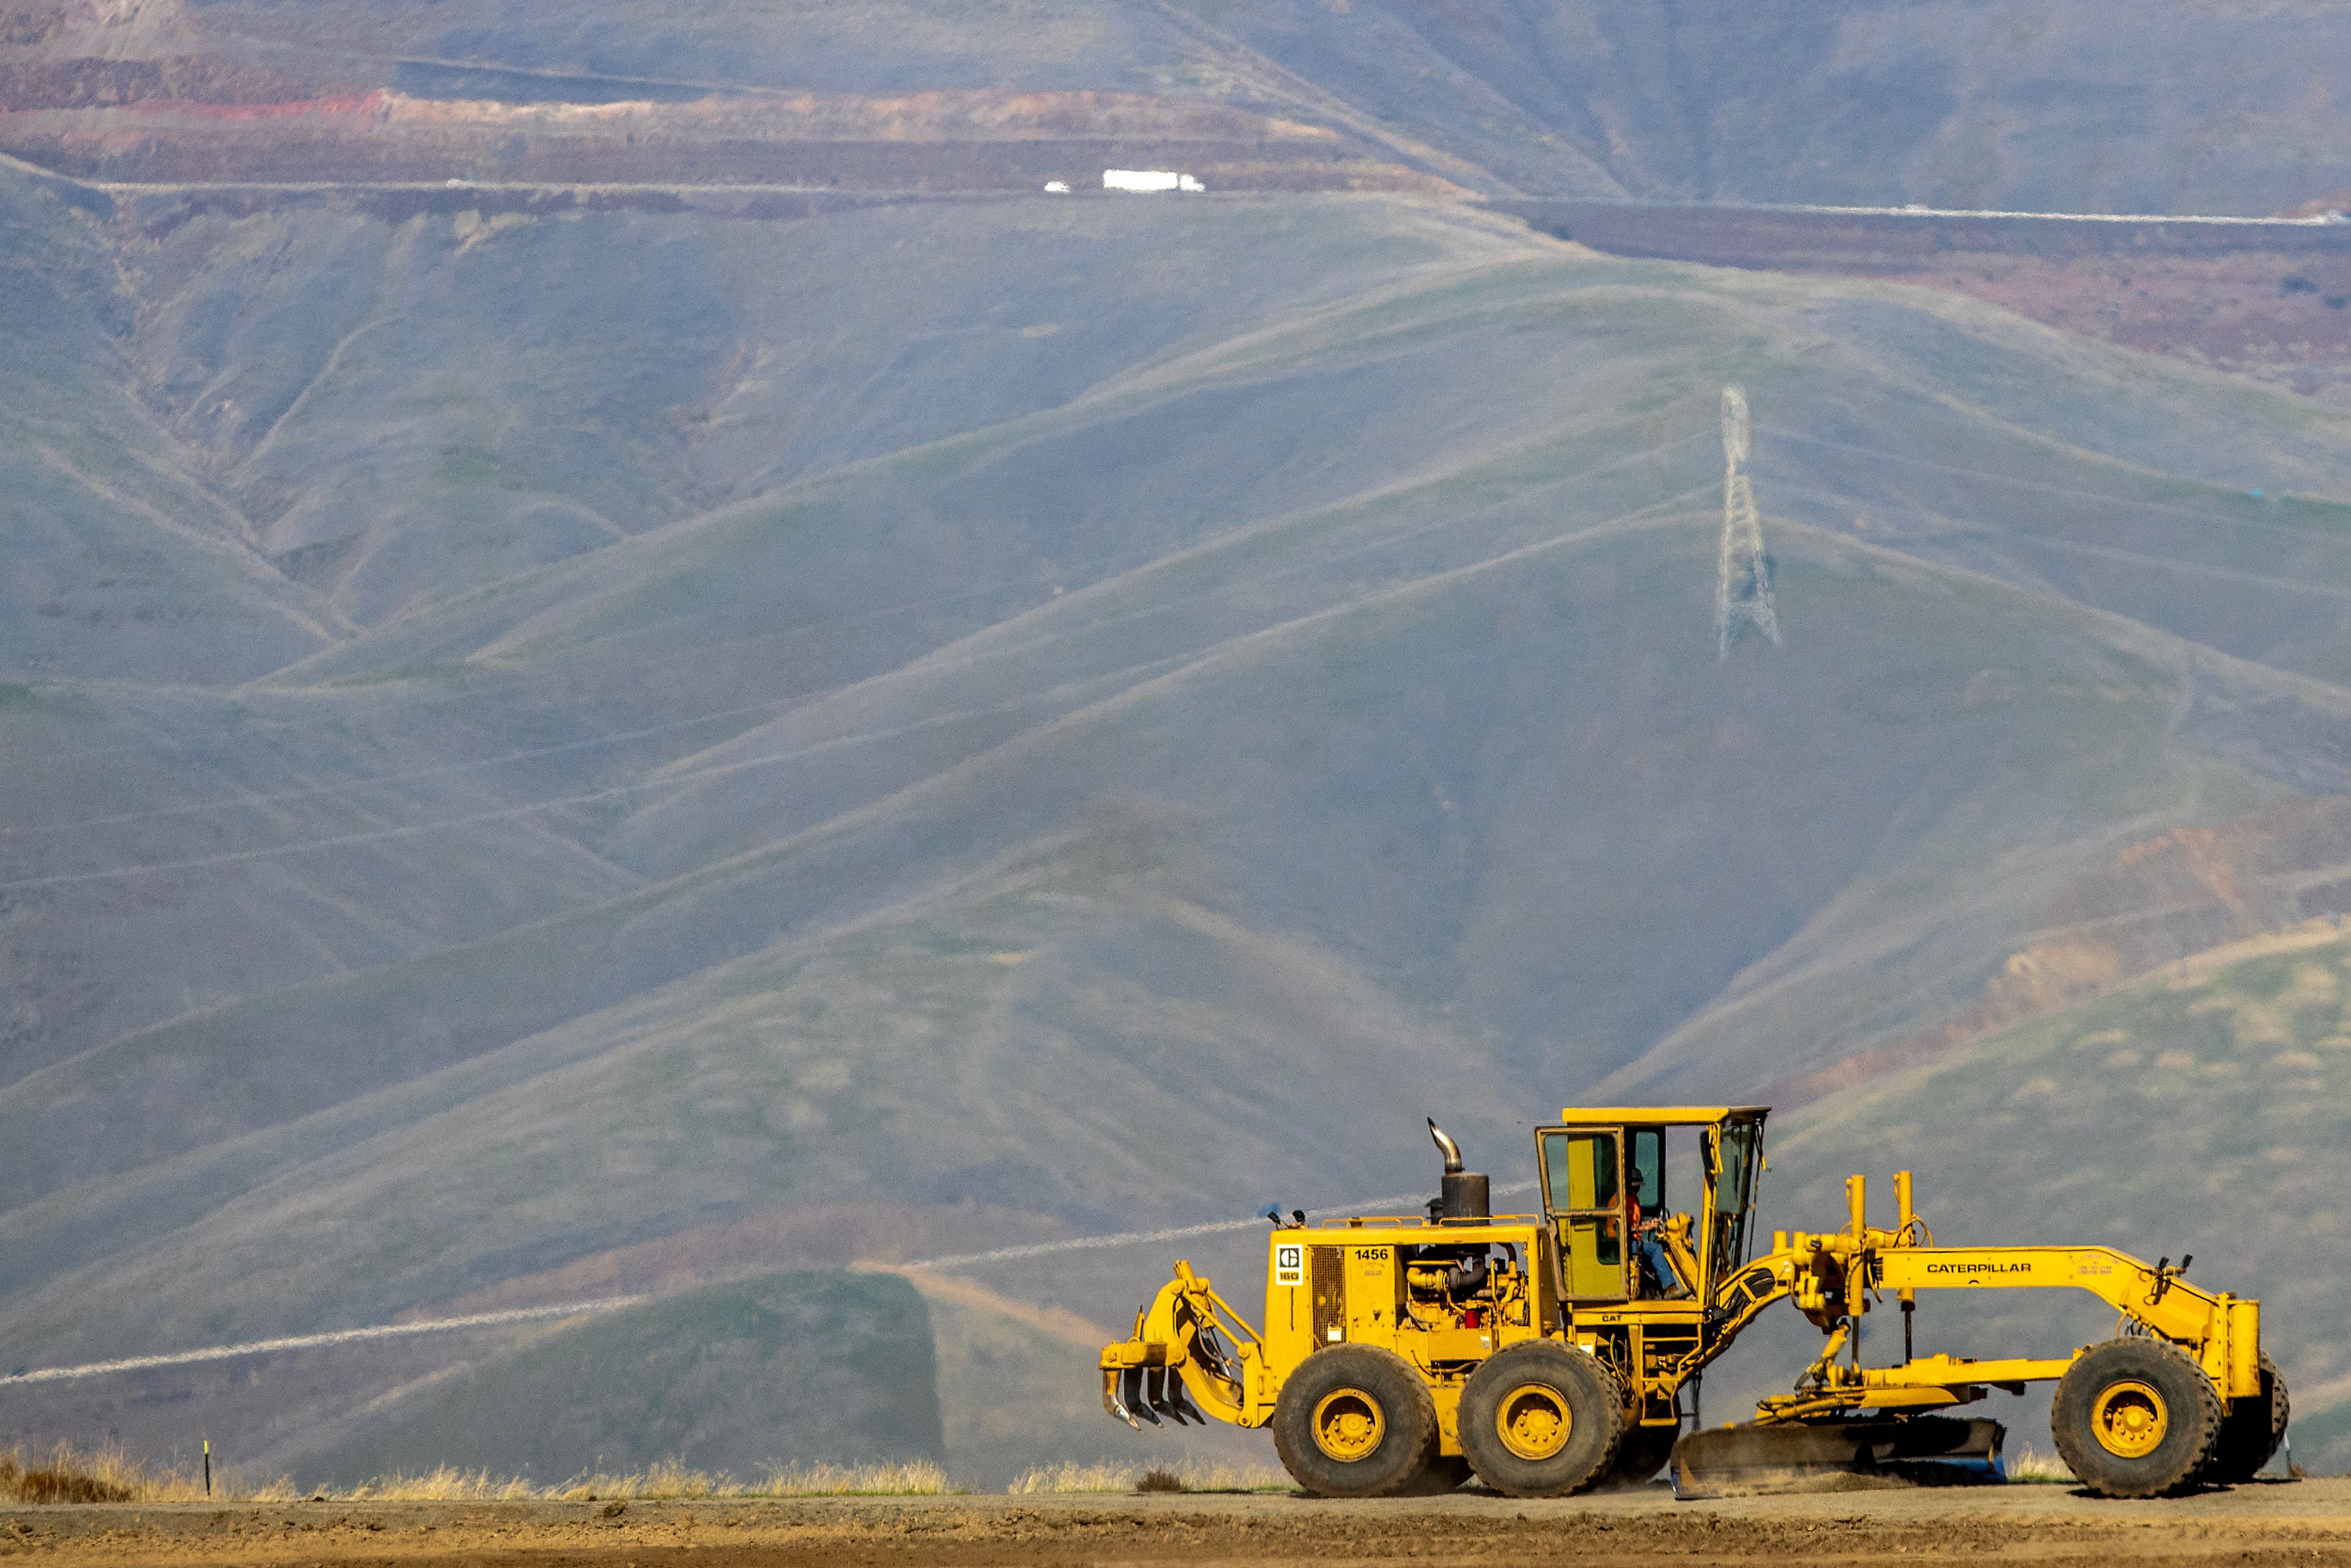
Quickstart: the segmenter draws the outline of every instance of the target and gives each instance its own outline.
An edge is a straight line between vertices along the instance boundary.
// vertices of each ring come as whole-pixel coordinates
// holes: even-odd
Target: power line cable
[[[0,1387],[75,1380],[134,1371],[204,1364],[253,1354],[324,1347],[559,1319],[621,1310],[660,1300],[654,1293],[641,1292],[544,1305],[238,1343],[89,1363],[22,1370],[0,1377]],[[1113,1248],[1249,1229],[1268,1223],[1259,1216],[1152,1230],[1119,1232],[1009,1247],[979,1253],[940,1257],[895,1266],[911,1271],[974,1267],[1053,1253]],[[1426,1195],[1414,1191],[1307,1211],[1310,1218],[1362,1214],[1398,1203],[1419,1203]],[[1497,1195],[1533,1190],[1538,1184],[1528,1180],[1493,1187]]]
[[[99,1362],[20,1371],[0,1377],[0,1387],[78,1379],[145,1369],[200,1364],[251,1354],[327,1346],[549,1320],[615,1310],[652,1300],[651,1295],[634,1294],[402,1323],[386,1324],[207,1347]]]

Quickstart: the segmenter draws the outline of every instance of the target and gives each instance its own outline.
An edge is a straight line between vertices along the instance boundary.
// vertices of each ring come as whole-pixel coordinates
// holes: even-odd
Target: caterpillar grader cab
[[[1677,1496],[1774,1490],[1833,1472],[1998,1471],[2002,1430],[1995,1421],[1947,1415],[2000,1389],[2054,1379],[2052,1421],[2060,1454],[2088,1490],[2107,1497],[2143,1497],[2248,1479],[2271,1459],[2286,1429],[2287,1391],[2261,1347],[2259,1302],[2191,1285],[2168,1259],[2152,1265],[2104,1247],[1940,1247],[1915,1209],[1909,1172],[1896,1176],[1892,1226],[1870,1224],[1865,1178],[1852,1176],[1839,1229],[1758,1234],[1753,1220],[1768,1106],[1571,1108],[1535,1134],[1540,1213],[1492,1215],[1488,1177],[1467,1171],[1455,1144],[1429,1123],[1446,1165],[1426,1216],[1274,1221],[1259,1330],[1185,1262],[1100,1362],[1105,1410],[1129,1424],[1217,1420],[1270,1430],[1283,1465],[1308,1493],[1354,1498],[1446,1490],[1474,1475],[1508,1496],[1557,1496],[1670,1469]],[[1912,1312],[1919,1292],[1987,1288],[2085,1290],[2118,1309],[2116,1337],[2054,1358],[1971,1359],[1915,1353]],[[1766,1309],[1783,1299],[1824,1334],[1823,1349],[1786,1394],[1761,1400],[1751,1423],[1691,1431],[1698,1377]],[[1863,1365],[1861,1318],[1890,1305],[1904,1315],[1900,1361]]]

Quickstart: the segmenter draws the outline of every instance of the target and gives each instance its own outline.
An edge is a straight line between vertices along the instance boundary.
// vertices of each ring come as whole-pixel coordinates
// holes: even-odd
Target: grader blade
[[[1998,1480],[2004,1427],[1994,1420],[1917,1416],[1907,1418],[1729,1426],[1689,1434],[1676,1444],[1669,1465],[1676,1498],[1687,1500],[1835,1489],[1840,1478],[1862,1475],[1930,1486]]]

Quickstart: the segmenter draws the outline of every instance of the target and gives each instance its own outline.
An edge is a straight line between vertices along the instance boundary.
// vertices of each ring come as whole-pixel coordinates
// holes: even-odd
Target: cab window
[[[1709,1216],[1709,1266],[1717,1279],[1743,1265],[1748,1252],[1747,1223],[1752,1198],[1758,1125],[1750,1121],[1727,1124],[1714,1136],[1711,1154],[1716,1165],[1714,1211]]]
[[[1620,1300],[1625,1297],[1622,1152],[1619,1136],[1614,1131],[1565,1131],[1544,1134],[1541,1145],[1547,1206],[1556,1236],[1562,1297]]]
[[[1667,1202],[1666,1186],[1665,1134],[1663,1128],[1633,1128],[1627,1134],[1628,1157],[1633,1192],[1644,1209],[1663,1212]]]

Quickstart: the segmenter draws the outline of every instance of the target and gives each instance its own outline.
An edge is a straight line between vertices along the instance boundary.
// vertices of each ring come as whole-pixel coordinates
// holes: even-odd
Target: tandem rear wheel
[[[1560,1497],[1585,1490],[1608,1476],[1625,1437],[1624,1402],[1615,1378],[1589,1354],[1555,1341],[1537,1340],[1508,1346],[1481,1363],[1464,1386],[1458,1411],[1459,1443],[1479,1478],[1497,1490],[1513,1497]]]
[[[1374,1346],[1341,1344],[1311,1354],[1284,1383],[1270,1424],[1278,1456],[1293,1479],[1312,1495],[1343,1498],[1395,1496],[1427,1489],[1437,1477],[1439,1432],[1434,1402],[1420,1374],[1398,1354]]]

